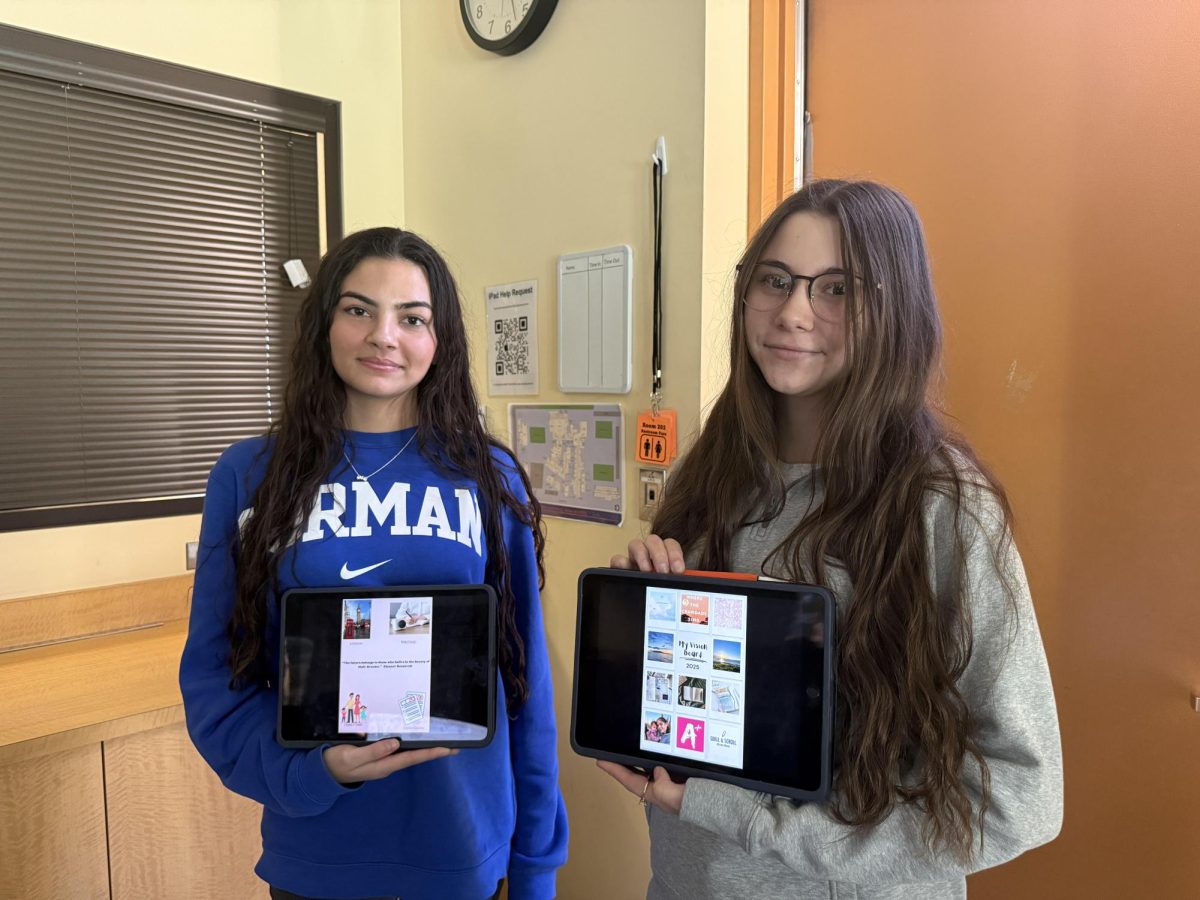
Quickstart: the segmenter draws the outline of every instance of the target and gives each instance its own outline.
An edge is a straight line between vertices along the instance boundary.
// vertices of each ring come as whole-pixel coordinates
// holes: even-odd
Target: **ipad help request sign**
[[[640,747],[644,750],[741,769],[743,765],[744,712],[746,651],[746,596],[685,589],[646,587],[645,640],[643,659],[643,708],[640,720]]]
[[[429,706],[434,618],[432,597],[393,598],[343,599],[338,726],[339,733],[379,733],[428,732],[430,728]]]

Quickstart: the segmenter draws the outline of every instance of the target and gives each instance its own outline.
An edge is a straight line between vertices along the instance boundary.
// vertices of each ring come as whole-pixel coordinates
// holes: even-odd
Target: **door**
[[[997,0],[888,2],[809,0],[808,75],[815,175],[876,178],[908,193],[925,220],[946,324],[947,408],[1009,488],[1057,693],[1064,740],[1066,801],[1064,832],[1053,844],[970,880],[972,899],[1182,897],[1200,892],[1200,716],[1189,708],[1189,694],[1200,682],[1200,416],[1200,280],[1196,260],[1200,229],[1200,4],[1183,0],[1143,3],[1132,0]]]

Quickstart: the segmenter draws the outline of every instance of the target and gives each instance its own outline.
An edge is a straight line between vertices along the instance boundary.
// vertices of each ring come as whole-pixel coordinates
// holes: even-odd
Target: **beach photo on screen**
[[[647,641],[647,661],[665,664],[672,664],[674,659],[673,647],[674,635],[670,633],[651,630],[648,634]]]
[[[719,639],[713,640],[713,657],[712,668],[717,671],[740,674],[742,670],[742,644],[738,641]]]

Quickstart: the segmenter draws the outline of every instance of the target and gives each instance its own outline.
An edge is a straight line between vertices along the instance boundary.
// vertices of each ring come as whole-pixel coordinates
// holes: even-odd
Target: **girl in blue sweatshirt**
[[[188,728],[199,751],[230,789],[263,803],[263,852],[256,869],[276,898],[489,898],[506,878],[512,900],[553,897],[556,869],[566,860],[566,812],[558,785],[552,687],[539,600],[543,542],[539,506],[512,454],[487,435],[479,420],[457,287],[444,261],[425,240],[394,228],[375,228],[348,236],[325,256],[301,312],[281,414],[267,436],[235,443],[218,459],[208,482],[189,633],[179,672]],[[276,743],[279,598],[289,588],[487,582],[498,592],[501,681],[495,738],[487,747],[458,753],[440,748],[398,752],[396,740],[291,751]]]

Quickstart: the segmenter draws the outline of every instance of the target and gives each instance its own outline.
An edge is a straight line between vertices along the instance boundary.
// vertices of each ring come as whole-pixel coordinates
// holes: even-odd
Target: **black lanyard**
[[[651,410],[656,415],[662,399],[662,358],[661,353],[662,331],[662,297],[661,292],[662,252],[663,177],[666,167],[665,150],[660,139],[660,152],[654,155],[652,171],[654,250],[653,275],[653,309]]]

